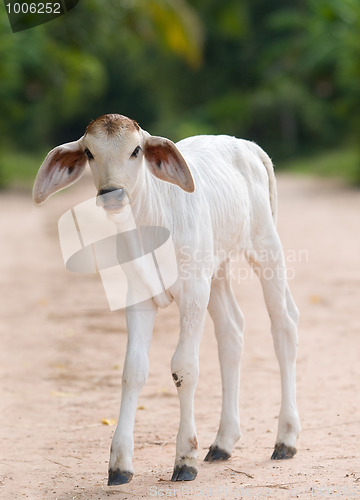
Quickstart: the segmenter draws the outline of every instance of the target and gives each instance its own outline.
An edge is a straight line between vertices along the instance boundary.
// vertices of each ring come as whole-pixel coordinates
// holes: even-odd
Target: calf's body
[[[275,224],[276,212],[276,185],[271,161],[264,151],[254,143],[226,136],[199,136],[186,139],[174,145],[170,140],[150,136],[131,120],[120,115],[104,115],[90,124],[80,141],[57,147],[49,153],[40,170],[34,186],[34,201],[41,204],[50,194],[79,179],[86,163],[90,165],[99,194],[108,193],[104,208],[115,221],[125,204],[129,202],[137,225],[163,226],[170,230],[176,253],[179,276],[175,283],[161,294],[126,309],[128,341],[122,381],[122,394],[119,420],[112,442],[109,466],[109,485],[129,482],[133,475],[132,459],[134,450],[133,431],[138,396],[148,376],[148,355],[157,307],[165,307],[174,300],[180,311],[180,328],[178,344],[171,361],[171,372],[180,400],[180,422],[177,439],[173,481],[193,480],[197,473],[196,461],[198,445],[194,416],[194,395],[199,373],[198,354],[207,309],[214,323],[220,363],[223,391],[222,411],[218,432],[204,460],[212,461],[228,459],[240,434],[238,403],[240,364],[243,341],[243,316],[232,291],[230,275],[230,261],[236,252],[243,252],[260,279],[270,319],[275,350],[280,366],[282,398],[276,443],[272,459],[291,458],[296,452],[296,443],[300,428],[295,396],[295,371],[298,313],[287,284],[284,257]]]

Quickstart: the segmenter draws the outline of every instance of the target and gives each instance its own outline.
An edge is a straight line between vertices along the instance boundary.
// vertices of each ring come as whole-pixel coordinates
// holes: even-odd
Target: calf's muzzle
[[[123,208],[128,202],[127,194],[125,188],[107,187],[109,188],[99,190],[97,194],[96,205],[102,207],[106,210],[117,210]]]

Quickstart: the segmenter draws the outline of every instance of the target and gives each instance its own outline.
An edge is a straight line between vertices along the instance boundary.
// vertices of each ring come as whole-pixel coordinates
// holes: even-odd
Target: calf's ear
[[[33,200],[35,204],[42,204],[51,195],[60,190],[76,182],[82,175],[88,162],[84,149],[81,143],[81,138],[79,140],[61,145],[50,151],[46,157],[39,170],[33,186]]]
[[[151,136],[147,134],[143,145],[144,154],[147,166],[151,173],[156,177],[160,179],[177,185],[185,191],[190,193],[194,192],[195,188],[193,177],[187,164],[183,157],[174,143],[168,139],[160,137]]]

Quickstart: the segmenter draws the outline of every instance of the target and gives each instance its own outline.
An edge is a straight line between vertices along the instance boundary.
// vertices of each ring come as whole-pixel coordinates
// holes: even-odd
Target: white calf
[[[222,413],[218,433],[206,456],[207,461],[224,460],[230,457],[234,445],[240,437],[238,406],[239,374],[243,340],[243,317],[232,291],[229,272],[231,254],[236,250],[244,253],[259,276],[270,318],[275,351],[280,365],[282,397],[277,437],[272,459],[291,458],[296,452],[296,443],[300,428],[295,395],[295,367],[298,313],[288,287],[283,253],[274,220],[276,216],[276,185],[271,161],[264,151],[254,143],[226,136],[201,136],[188,138],[175,144],[167,139],[151,136],[130,119],[120,115],[104,115],[89,124],[84,135],[77,141],[59,146],[48,154],[38,173],[34,186],[33,196],[35,203],[42,203],[53,193],[75,182],[89,163],[98,194],[104,209],[110,214],[119,214],[126,204],[130,203],[137,225],[163,226],[170,229],[175,247],[180,276],[172,287],[151,299],[126,309],[128,342],[122,381],[122,395],[119,421],[112,442],[109,466],[109,486],[129,482],[133,475],[133,429],[138,396],[148,376],[148,355],[157,308],[167,306],[173,299],[178,304],[181,319],[179,341],[171,362],[172,374],[180,400],[180,423],[177,439],[173,481],[193,480],[197,474],[196,460],[198,445],[194,417],[194,394],[198,378],[198,353],[207,308],[214,322],[219,354],[223,391]]]

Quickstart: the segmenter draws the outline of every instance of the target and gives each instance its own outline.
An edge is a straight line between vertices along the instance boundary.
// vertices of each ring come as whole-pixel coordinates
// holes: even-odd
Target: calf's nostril
[[[97,205],[103,205],[110,204],[115,202],[119,202],[123,201],[126,197],[126,192],[124,188],[108,188],[106,189],[102,189],[98,191],[97,196]]]
[[[112,192],[118,189],[116,188],[110,188],[106,189],[100,189],[102,190],[98,191],[97,196],[101,196]]]

